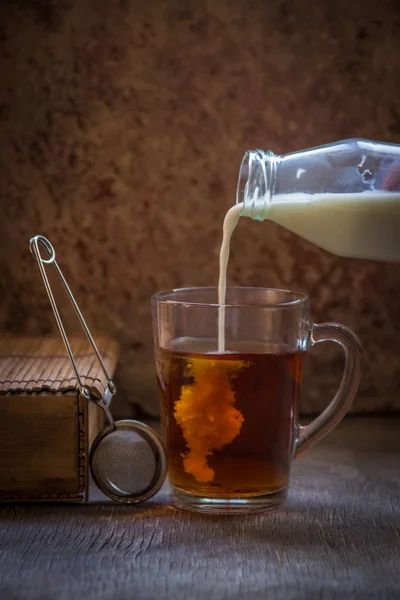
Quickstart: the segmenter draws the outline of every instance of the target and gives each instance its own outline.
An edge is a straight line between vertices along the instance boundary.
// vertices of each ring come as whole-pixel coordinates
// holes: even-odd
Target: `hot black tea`
[[[169,479],[175,487],[185,492],[210,497],[244,497],[267,494],[287,488],[296,435],[304,353],[282,345],[253,342],[226,342],[227,351],[223,353],[216,352],[217,341],[182,338],[170,343],[168,349],[158,349],[158,381],[169,467]]]

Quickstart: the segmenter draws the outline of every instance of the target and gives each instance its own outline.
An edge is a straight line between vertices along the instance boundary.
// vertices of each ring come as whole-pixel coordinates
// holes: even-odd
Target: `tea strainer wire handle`
[[[150,498],[161,488],[166,476],[166,453],[161,439],[152,427],[134,420],[114,421],[109,408],[111,400],[117,390],[106,368],[95,343],[72,293],[55,259],[55,251],[49,240],[39,234],[30,240],[30,250],[37,262],[58,327],[77,379],[80,395],[84,400],[93,402],[102,408],[109,422],[108,426],[98,434],[91,447],[89,462],[93,479],[101,491],[112,500],[130,504],[140,503]],[[107,379],[107,385],[104,395],[100,398],[84,384],[78,369],[47,275],[45,265],[54,265],[54,267],[65,288],[81,324]],[[40,252],[41,245],[49,255],[45,259]]]
[[[55,250],[49,240],[43,236],[37,235],[30,240],[30,250],[32,254],[37,261],[45,287],[58,327],[77,379],[80,393],[84,399],[89,400],[101,406],[105,413],[110,424],[114,426],[114,422],[109,407],[112,398],[116,391],[116,388],[106,368],[93,338],[90,332],[76,301],[56,260]],[[103,397],[99,398],[93,395],[88,387],[84,385],[78,369],[76,361],[64,327],[62,321],[47,275],[44,265],[48,265],[53,264],[59,277],[61,280],[83,328],[87,338],[95,353],[107,380],[107,388]],[[48,254],[48,258],[43,258],[40,252],[40,244],[45,249]]]

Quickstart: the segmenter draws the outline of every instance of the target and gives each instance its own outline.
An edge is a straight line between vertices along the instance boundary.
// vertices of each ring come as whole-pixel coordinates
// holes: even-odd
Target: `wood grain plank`
[[[281,508],[257,515],[214,517],[179,511],[170,506],[167,485],[153,500],[135,508],[106,502],[89,505],[26,506],[28,505],[0,506],[0,597],[5,599],[44,600],[168,600],[221,600],[322,598],[326,600],[359,600],[400,598],[400,419],[348,419],[329,437],[297,460],[293,468],[290,497]]]

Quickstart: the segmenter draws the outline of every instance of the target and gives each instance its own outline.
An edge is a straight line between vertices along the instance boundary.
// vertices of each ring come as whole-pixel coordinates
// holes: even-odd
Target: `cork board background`
[[[27,249],[30,236],[41,233],[53,242],[65,274],[91,327],[115,336],[122,346],[117,381],[120,393],[113,409],[119,414],[133,414],[135,402],[154,414],[158,409],[152,353],[150,295],[157,290],[178,286],[215,284],[217,277],[217,260],[223,215],[233,202],[241,157],[248,148],[269,148],[282,153],[351,136],[400,142],[400,4],[395,0],[368,1],[191,0],[16,0],[0,3],[0,330],[35,335],[54,331],[52,317],[38,272]],[[311,295],[314,319],[339,321],[356,330],[365,348],[364,376],[355,411],[400,409],[399,332],[400,266],[336,258],[270,223],[259,224],[242,219],[233,242],[229,279],[234,283],[291,288]],[[303,405],[305,411],[320,410],[333,392],[343,363],[335,349],[317,347],[309,356]]]

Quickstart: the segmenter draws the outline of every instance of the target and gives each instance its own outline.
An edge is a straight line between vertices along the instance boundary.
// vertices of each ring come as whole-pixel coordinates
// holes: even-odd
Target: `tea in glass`
[[[216,350],[217,340],[193,340],[184,338],[170,343],[168,348],[159,350],[159,372],[158,382],[161,401],[164,433],[167,449],[170,481],[178,491],[214,498],[246,497],[286,493],[296,435],[304,353],[284,346],[242,341],[229,345],[229,351],[220,354]]]

